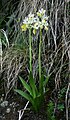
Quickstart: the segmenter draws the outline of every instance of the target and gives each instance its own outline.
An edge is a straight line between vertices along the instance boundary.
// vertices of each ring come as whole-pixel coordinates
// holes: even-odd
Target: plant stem
[[[39,84],[40,86],[39,87],[41,88],[41,80],[40,82],[41,78],[41,47],[42,35],[42,31],[40,27],[40,36],[39,49],[39,79],[40,83]]]
[[[31,27],[29,30],[29,54],[30,62],[29,60],[30,68],[30,72],[32,72],[32,50],[31,45],[32,41],[31,32]]]

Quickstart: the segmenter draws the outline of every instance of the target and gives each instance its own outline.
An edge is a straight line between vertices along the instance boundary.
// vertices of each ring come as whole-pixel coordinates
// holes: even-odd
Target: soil
[[[8,95],[11,97],[7,98],[6,102],[7,101],[8,101],[8,105],[4,107],[2,106],[1,105],[1,104],[4,100],[1,102],[1,96],[0,99],[0,120],[20,120],[18,119],[19,117],[19,112],[17,111],[24,109],[25,106],[27,102],[26,100],[17,94],[12,94],[14,95]],[[30,103],[28,106],[23,115],[21,120],[48,120],[47,117],[47,104],[49,103],[47,103],[49,100],[49,98],[46,98],[46,100],[47,102],[43,104],[45,105],[42,105],[42,107],[39,113],[35,113],[35,112],[27,108],[30,108]],[[65,114],[64,113],[66,112],[60,112],[59,114],[58,112],[56,116],[57,120],[66,120]]]
[[[18,120],[19,113],[17,112],[22,109],[23,109],[26,104],[26,102],[23,98],[19,97],[21,96],[13,95],[13,97],[12,97],[8,99],[7,98],[8,104],[8,105],[4,107],[0,106],[0,120]],[[39,113],[35,113],[32,111],[28,109],[29,110],[26,110],[24,114],[23,115],[23,116],[21,120],[47,120],[46,111],[45,113],[44,107],[44,105]]]
[[[4,107],[1,107],[0,105],[0,120],[18,120],[18,109],[19,111],[22,107],[23,105],[23,101],[18,97],[14,96],[9,99],[7,99],[8,103],[8,105]],[[10,110],[9,113],[7,112],[8,108]]]

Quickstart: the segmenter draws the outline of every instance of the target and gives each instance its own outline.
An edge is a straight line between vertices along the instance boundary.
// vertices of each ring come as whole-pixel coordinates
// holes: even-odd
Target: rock
[[[11,109],[9,108],[7,108],[6,113],[10,113]]]
[[[8,101],[3,101],[0,105],[1,107],[5,107],[8,106]]]
[[[0,119],[2,119],[2,116],[0,116]]]

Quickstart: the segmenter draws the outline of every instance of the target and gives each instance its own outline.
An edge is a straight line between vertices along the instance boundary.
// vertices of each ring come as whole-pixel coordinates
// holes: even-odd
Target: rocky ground
[[[26,103],[26,101],[22,101],[24,100],[19,98],[21,97],[17,96],[13,96],[7,100],[3,100],[5,101],[0,102],[0,120],[18,120],[19,116],[19,115],[18,111],[24,108],[24,107]],[[21,120],[46,120],[47,118],[44,108],[44,106],[39,113],[34,113],[34,112],[29,110],[29,109],[26,110]]]

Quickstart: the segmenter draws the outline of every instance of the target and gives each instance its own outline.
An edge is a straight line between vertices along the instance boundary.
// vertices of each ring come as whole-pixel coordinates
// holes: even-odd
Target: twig
[[[28,101],[25,106],[24,109],[17,111],[19,112],[19,116],[18,120],[21,120],[22,116],[23,116],[24,112],[26,109],[29,103],[29,101]]]

